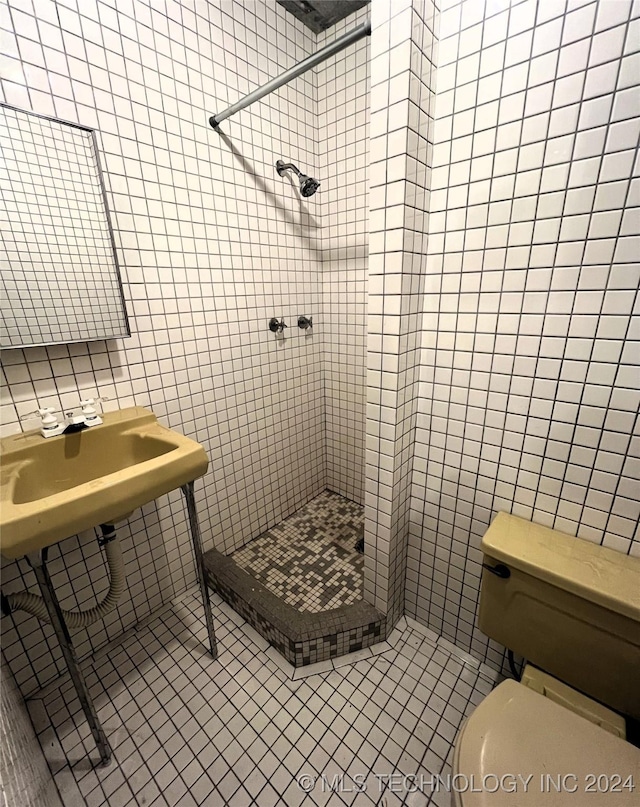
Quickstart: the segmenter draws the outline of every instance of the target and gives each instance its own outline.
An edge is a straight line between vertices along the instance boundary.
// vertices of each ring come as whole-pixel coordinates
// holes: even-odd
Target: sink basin
[[[79,432],[45,439],[37,431],[0,439],[0,550],[5,557],[13,559],[43,548],[86,529],[120,520],[138,507],[204,474],[208,466],[208,458],[202,446],[188,438],[159,424],[153,413],[139,406],[103,414],[104,423]]]

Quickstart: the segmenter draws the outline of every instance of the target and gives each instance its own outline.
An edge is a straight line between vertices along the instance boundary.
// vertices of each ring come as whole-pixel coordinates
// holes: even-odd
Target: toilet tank
[[[482,539],[481,547],[484,555],[479,612],[479,627],[487,635],[562,681],[624,714],[640,719],[640,560],[504,513],[499,513]]]

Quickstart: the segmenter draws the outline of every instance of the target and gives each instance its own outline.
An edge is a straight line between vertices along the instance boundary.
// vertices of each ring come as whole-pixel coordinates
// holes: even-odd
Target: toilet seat
[[[480,704],[463,725],[456,741],[453,760],[453,774],[459,776],[452,791],[452,804],[458,807],[556,807],[560,804],[575,807],[584,805],[625,807],[640,803],[640,750],[536,692],[512,680],[507,680],[494,689]],[[517,774],[526,777],[532,775],[527,792]],[[634,781],[634,790],[621,787],[630,775]],[[594,777],[593,792],[586,791]],[[553,788],[557,781],[560,787],[560,793]],[[517,791],[507,790],[516,784]],[[470,781],[478,792],[472,791]]]

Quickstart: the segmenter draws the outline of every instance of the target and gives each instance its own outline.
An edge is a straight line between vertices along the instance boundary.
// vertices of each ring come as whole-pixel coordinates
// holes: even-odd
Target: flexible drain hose
[[[85,611],[76,612],[62,610],[62,614],[67,625],[71,629],[87,627],[97,622],[115,608],[126,587],[124,565],[121,546],[113,528],[110,527],[111,533],[107,535],[105,529],[105,550],[110,576],[110,588],[103,601],[95,607]],[[11,610],[24,610],[41,620],[50,623],[49,615],[44,601],[40,596],[24,591],[5,595]]]

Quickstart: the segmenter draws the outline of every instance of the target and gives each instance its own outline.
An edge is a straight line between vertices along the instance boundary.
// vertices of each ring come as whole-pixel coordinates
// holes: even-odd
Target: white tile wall
[[[323,364],[326,418],[327,487],[359,503],[364,503],[364,478],[367,266],[368,260],[369,82],[370,37],[366,37],[317,68],[319,155],[319,175],[323,183],[318,193],[322,212],[322,311],[317,319],[323,335]],[[371,14],[366,6],[318,36],[317,47],[323,46],[365,21]]]
[[[426,0],[377,0],[372,4],[368,299],[364,301],[366,165],[366,41],[226,122],[220,135],[207,126],[207,117],[322,44],[276,4],[245,2],[89,3],[12,0],[0,16],[7,61],[2,98],[15,105],[97,128],[133,331],[131,340],[5,353],[2,415],[5,433],[20,429],[18,417],[39,403],[68,408],[85,394],[108,395],[110,406],[149,405],[165,423],[201,441],[211,457],[211,469],[197,490],[205,543],[230,551],[287,515],[328,484],[357,499],[361,390],[356,372],[367,318],[366,590],[368,598],[395,620],[404,605],[409,613],[461,646],[497,665],[502,654],[473,627],[479,580],[479,540],[493,513],[500,508],[635,553],[639,441],[633,434],[637,404],[636,244],[637,171],[637,13],[629,2],[446,2],[442,17],[436,119],[433,123],[438,8]],[[178,492],[142,509],[123,530],[130,591],[111,621],[75,638],[82,655],[88,653],[194,582],[194,572],[181,497]],[[55,641],[34,620],[18,616],[18,631],[3,619],[8,661],[24,693],[47,681],[62,667]],[[88,533],[64,542],[65,563],[54,557],[52,570],[64,607],[84,607],[107,588],[100,551]],[[291,159],[324,183],[315,198],[303,202],[273,169],[277,158]],[[34,585],[23,564],[3,564],[3,586]],[[269,316],[284,315],[290,327],[283,342],[265,329]],[[294,325],[298,314],[315,316],[316,331],[306,335]],[[363,11],[334,30],[336,35],[365,16]]]
[[[424,279],[430,175],[434,80],[433,62],[439,13],[431,0],[403,0],[390,2],[379,0],[372,6],[371,83],[370,251],[368,292],[366,493],[365,514],[365,596],[387,615],[391,626],[403,612],[413,448],[417,409],[420,334],[420,314]]]
[[[638,97],[639,4],[624,0],[592,2],[447,2],[442,7],[423,338],[420,410],[415,451],[406,604],[407,612],[475,655],[499,666],[503,653],[475,628],[481,561],[478,542],[496,511],[506,511],[624,552],[639,554],[638,530],[640,475],[638,340],[638,216],[639,190],[637,148],[640,125]]]
[[[152,408],[164,423],[202,442],[211,460],[209,472],[196,488],[205,545],[230,551],[288,515],[325,487],[322,343],[318,335],[307,339],[293,324],[298,313],[318,313],[322,297],[318,243],[320,223],[318,197],[304,202],[275,171],[275,160],[288,156],[318,175],[316,77],[309,73],[224,123],[220,135],[208,126],[207,117],[316,49],[315,37],[276,3],[212,2],[65,2],[12,0],[1,5],[0,25],[6,58],[2,91],[5,102],[96,128],[133,332],[131,339],[6,352],[3,357],[3,432],[19,430],[18,417],[41,404],[67,408],[88,394],[110,397],[109,406],[143,405]],[[74,637],[81,655],[91,652],[195,580],[182,498],[179,491],[142,509],[122,530],[130,589],[110,621]],[[54,677],[62,663],[53,638],[33,619],[16,615],[17,631],[9,618],[3,618],[3,639],[11,668],[24,693]],[[51,570],[64,607],[86,606],[107,589],[105,568],[92,534],[63,541],[64,564],[54,557]],[[35,584],[24,564],[3,563],[3,585],[9,590]],[[280,342],[266,328],[272,315],[284,315],[290,327]]]
[[[0,663],[0,777],[3,805],[15,805],[21,807],[62,807],[56,787],[33,729],[28,713],[9,670],[3,659]]]

